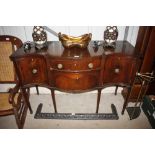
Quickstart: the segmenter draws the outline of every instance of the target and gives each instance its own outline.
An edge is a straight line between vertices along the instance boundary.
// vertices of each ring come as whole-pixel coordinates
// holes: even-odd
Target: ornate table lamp
[[[117,26],[107,26],[105,31],[104,32],[104,47],[111,47],[115,48],[116,44],[116,42],[118,35],[118,31]]]
[[[44,29],[44,27],[40,26],[34,26],[32,36],[35,43],[35,47],[39,49],[40,49],[46,46],[47,40],[47,35]]]

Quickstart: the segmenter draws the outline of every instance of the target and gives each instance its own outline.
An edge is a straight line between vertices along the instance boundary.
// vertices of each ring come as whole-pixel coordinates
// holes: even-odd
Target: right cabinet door
[[[136,67],[136,62],[135,58],[127,56],[122,56],[110,55],[112,56],[107,56],[105,62],[103,74],[103,84],[107,83],[110,84],[130,84],[132,81],[135,75]]]

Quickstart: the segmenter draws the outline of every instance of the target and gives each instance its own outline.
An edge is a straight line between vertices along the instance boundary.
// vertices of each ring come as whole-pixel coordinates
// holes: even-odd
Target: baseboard
[[[14,87],[16,85],[12,84],[1,84],[0,87],[0,92],[7,92],[9,89],[10,88]],[[115,92],[115,88],[117,87],[109,87],[104,89],[103,88],[102,93],[114,93]],[[39,88],[39,93],[42,94],[50,94],[50,90],[46,88],[40,87]],[[33,88],[30,89],[31,94],[36,94],[36,88],[35,87]],[[121,93],[121,92],[123,88],[119,87],[117,92],[120,93]],[[64,94],[64,92],[56,91],[56,94]],[[90,93],[95,93],[98,91],[90,91],[92,92],[87,92]]]

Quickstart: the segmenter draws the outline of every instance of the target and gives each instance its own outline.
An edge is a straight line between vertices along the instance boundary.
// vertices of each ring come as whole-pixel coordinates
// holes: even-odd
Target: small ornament
[[[41,26],[34,26],[32,36],[35,43],[36,48],[40,49],[46,46],[47,40],[47,35],[43,27]]]
[[[111,47],[115,48],[116,44],[116,42],[118,35],[118,31],[117,26],[107,26],[105,31],[104,32],[104,47]]]
[[[27,41],[29,42],[24,43],[24,52],[26,53],[30,51],[31,49],[31,42]]]
[[[102,43],[99,41],[95,41],[94,40],[93,45],[94,52],[97,52],[99,48],[100,45],[101,47]]]

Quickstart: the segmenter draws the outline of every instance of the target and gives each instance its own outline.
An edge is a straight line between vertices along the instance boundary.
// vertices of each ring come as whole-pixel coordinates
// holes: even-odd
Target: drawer
[[[22,83],[23,85],[30,84],[47,84],[48,78],[47,80],[46,64],[46,63],[43,57],[23,57],[25,58],[21,58],[16,61],[17,65],[17,67],[21,76],[20,79],[21,77]]]
[[[85,72],[77,73],[69,72],[69,73],[58,71],[52,71],[50,81],[51,79],[51,85],[62,90],[70,91],[74,90],[76,91],[81,90],[85,90],[94,88],[98,86],[99,81],[99,77],[100,71]]]
[[[72,59],[64,59],[60,60],[62,59],[57,60],[53,59],[49,59],[50,69],[50,70],[54,69],[55,70],[89,70],[96,69],[101,67],[101,58],[97,57],[99,58],[91,59],[88,58],[84,59],[80,59],[76,60]]]
[[[121,83],[130,84],[133,78],[133,71],[134,73],[136,66],[135,68],[136,63],[135,59],[130,58],[132,57],[116,56],[110,56],[112,57],[107,57],[105,64],[105,65],[104,69],[105,68],[103,72],[103,83]]]

